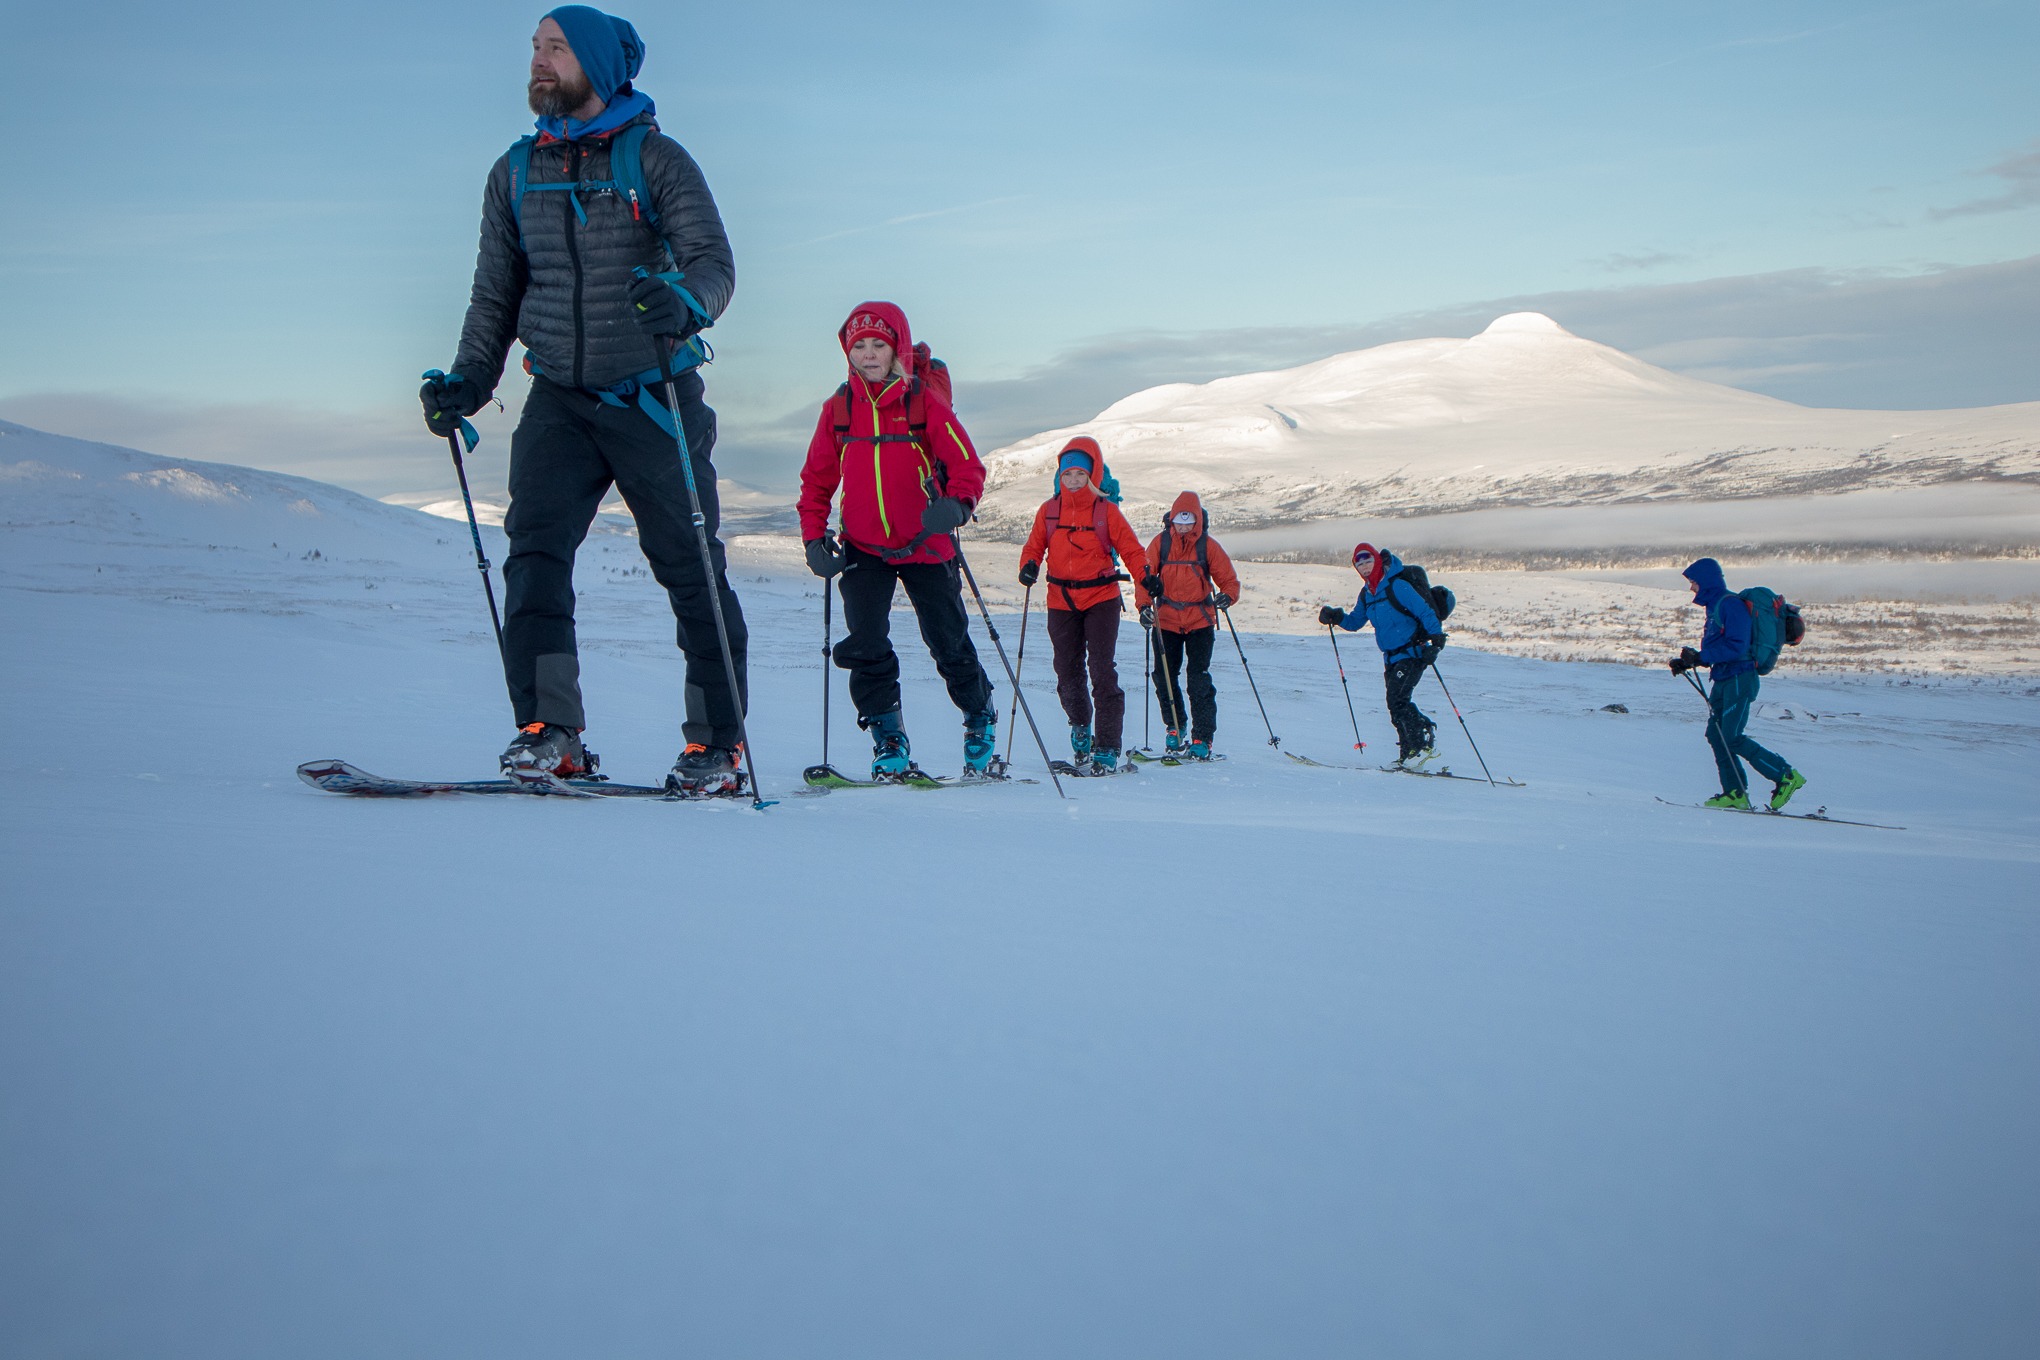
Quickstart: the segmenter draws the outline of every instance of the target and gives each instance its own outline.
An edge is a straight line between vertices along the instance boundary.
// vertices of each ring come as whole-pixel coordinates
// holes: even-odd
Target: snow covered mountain
[[[1965,410],[1884,412],[1816,409],[1677,375],[1566,331],[1541,313],[1503,315],[1477,337],[1403,342],[1327,358],[1298,368],[1153,388],[1127,397],[1080,426],[1047,432],[987,455],[991,486],[980,518],[990,531],[1018,537],[1047,490],[1055,453],[1072,433],[1100,439],[1137,524],[1146,525],[1185,486],[1204,493],[1216,523],[1230,527],[1285,526],[1340,516],[1408,517],[1509,507],[1598,505],[1673,500],[1725,500],[1925,486],[1959,480],[2040,481],[2040,403]]]
[[[1335,568],[1249,564],[1239,646],[1218,652],[1223,762],[1053,789],[1024,732],[1012,752],[1027,785],[802,795],[801,769],[824,753],[849,768],[869,749],[814,636],[826,606],[790,537],[743,537],[730,553],[750,632],[752,741],[772,807],[494,798],[354,802],[311,791],[290,774],[299,760],[341,756],[385,775],[489,775],[512,720],[464,526],[296,479],[3,428],[0,443],[0,708],[11,720],[13,776],[0,782],[0,1305],[6,1354],[333,1360],[382,1355],[832,1357],[1277,1356],[2028,1356],[2040,1342],[2040,1194],[2023,1129],[2040,1121],[2040,916],[2032,908],[2040,736],[2030,682],[1808,675],[1797,657],[1768,680],[1751,730],[1813,779],[1800,804],[1906,831],[1735,816],[1683,806],[1714,790],[1699,700],[1661,667],[1539,662],[1455,645],[1424,695],[1453,768],[1515,776],[1522,788],[1373,770],[1391,734],[1356,637],[1351,711],[1323,630],[1266,627]],[[684,678],[665,595],[620,533],[582,548],[575,587],[591,740],[618,778],[657,778],[679,747]],[[972,544],[1031,709],[1060,749],[1060,712],[1003,545]],[[905,616],[894,627],[917,759],[954,771],[963,730]],[[1132,738],[1153,719],[1132,627],[1120,639]],[[976,617],[971,625],[1006,703],[1011,685]]]

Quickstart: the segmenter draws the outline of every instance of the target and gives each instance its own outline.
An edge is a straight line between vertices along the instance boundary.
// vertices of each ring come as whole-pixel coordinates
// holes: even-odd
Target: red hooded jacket
[[[1137,565],[1143,560],[1143,548],[1118,506],[1104,501],[1105,537],[1098,535],[1096,508],[1101,500],[1094,480],[1078,491],[1061,491],[1038,509],[1030,536],[1021,552],[1021,563],[1045,562],[1045,602],[1049,608],[1081,611],[1106,602],[1120,602],[1122,598],[1115,576],[1122,570],[1111,557],[1115,548],[1122,562]],[[1052,539],[1048,526],[1048,510],[1059,501],[1057,524]],[[1065,585],[1061,582],[1098,582],[1090,585]]]
[[[801,475],[802,491],[797,505],[803,540],[812,541],[825,533],[834,496],[840,486],[842,539],[870,553],[904,547],[920,533],[922,513],[933,496],[948,495],[973,508],[982,494],[986,470],[948,403],[925,387],[912,396],[913,341],[904,312],[890,303],[866,302],[851,314],[873,313],[884,319],[897,333],[896,359],[910,374],[871,384],[853,369],[848,380],[849,429],[838,433],[843,403],[834,394],[822,407]],[[949,561],[955,550],[949,535],[930,536],[903,564]],[[925,429],[917,439],[909,426],[914,407],[925,415]],[[846,331],[839,331],[839,340],[848,351]]]
[[[1171,522],[1177,513],[1190,512],[1199,518],[1196,526],[1189,534],[1178,534],[1171,525],[1149,543],[1146,553],[1147,566],[1163,580],[1163,599],[1152,602],[1146,590],[1136,582],[1135,599],[1139,608],[1155,602],[1157,626],[1169,632],[1188,633],[1217,626],[1217,608],[1204,603],[1213,591],[1221,591],[1237,601],[1242,587],[1228,555],[1208,531],[1208,516],[1195,492],[1185,491],[1177,498],[1168,515]],[[1204,567],[1198,564],[1200,538],[1204,547]]]

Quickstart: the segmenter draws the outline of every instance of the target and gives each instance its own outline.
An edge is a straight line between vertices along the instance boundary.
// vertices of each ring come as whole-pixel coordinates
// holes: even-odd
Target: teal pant
[[[1744,734],[1760,684],[1757,674],[1746,672],[1713,682],[1709,700],[1711,715],[1706,734],[1714,753],[1723,792],[1747,791],[1748,784],[1738,759],[1745,761],[1759,773],[1777,785],[1792,770],[1788,762]]]

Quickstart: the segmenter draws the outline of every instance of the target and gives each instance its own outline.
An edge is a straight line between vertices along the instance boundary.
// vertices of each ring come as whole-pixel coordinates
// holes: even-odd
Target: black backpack
[[[1383,584],[1384,596],[1396,610],[1421,626],[1421,621],[1399,601],[1390,588],[1397,577],[1407,581],[1430,600],[1434,612],[1441,626],[1456,606],[1456,598],[1449,588],[1431,585],[1424,567],[1413,564],[1403,564],[1395,577],[1388,578]]]

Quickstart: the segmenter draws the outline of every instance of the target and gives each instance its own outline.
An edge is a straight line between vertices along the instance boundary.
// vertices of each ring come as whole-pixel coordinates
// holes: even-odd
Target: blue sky
[[[2040,95],[2040,8],[2028,3],[1850,6],[1822,3],[1462,5],[1057,3],[919,9],[797,3],[622,8],[648,42],[642,86],[705,169],[732,232],[740,278],[710,378],[727,476],[783,485],[798,461],[805,417],[840,376],[832,328],[861,297],[897,299],[955,367],[965,419],[978,388],[982,443],[1079,418],[1136,386],[1285,363],[1406,335],[1469,333],[1504,305],[1541,305],[1571,328],[1679,368],[1815,404],[1929,406],[2040,399]],[[17,161],[0,204],[0,417],[158,450],[301,471],[378,493],[441,485],[440,449],[415,426],[417,372],[449,362],[472,267],[480,188],[491,160],[530,124],[521,94],[535,7],[492,3],[170,6],[84,2],[11,14]],[[510,420],[496,415],[483,428],[500,456]]]

